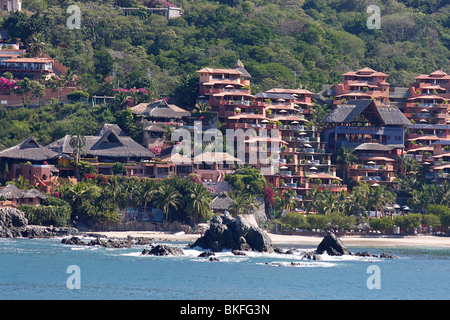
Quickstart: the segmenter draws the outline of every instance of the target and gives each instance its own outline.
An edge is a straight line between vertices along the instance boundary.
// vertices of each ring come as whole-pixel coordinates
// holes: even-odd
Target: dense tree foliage
[[[184,0],[172,1],[184,10],[182,17],[168,20],[157,14],[144,16],[124,16],[118,6],[138,6],[142,1],[70,1],[80,7],[82,15],[81,30],[68,30],[66,26],[68,1],[51,0],[43,1],[27,0],[23,5],[38,14],[13,13],[5,17],[3,24],[12,38],[26,39],[33,34],[40,33],[47,53],[67,66],[81,78],[84,89],[90,93],[107,93],[111,88],[103,80],[112,74],[113,62],[117,63],[118,76],[113,85],[130,88],[143,85],[157,91],[159,96],[172,98],[184,107],[193,107],[194,102],[196,71],[203,67],[231,67],[239,57],[253,77],[253,91],[256,92],[274,87],[293,87],[295,83],[318,91],[323,84],[341,81],[341,73],[367,66],[390,75],[389,82],[395,86],[407,86],[417,74],[449,68],[450,25],[448,19],[450,9],[443,0],[428,1],[402,0],[379,1],[357,0],[338,1],[334,0],[274,0],[230,1]],[[367,29],[366,22],[369,16],[365,9],[373,3],[381,8],[381,30]],[[164,5],[163,1],[145,1],[145,6]]]

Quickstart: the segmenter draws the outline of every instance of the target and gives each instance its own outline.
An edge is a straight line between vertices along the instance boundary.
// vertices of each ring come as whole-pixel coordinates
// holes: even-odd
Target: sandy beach
[[[347,247],[363,247],[404,248],[410,247],[429,248],[450,248],[450,237],[443,237],[424,235],[419,235],[415,236],[396,237],[392,236],[345,236],[340,238]],[[142,237],[151,239],[154,241],[169,241],[194,242],[201,236],[198,234],[191,234],[145,231],[123,231],[121,232],[99,232],[95,233],[111,238]],[[297,245],[317,246],[323,237],[288,235],[282,235],[269,233],[273,243],[277,245]]]

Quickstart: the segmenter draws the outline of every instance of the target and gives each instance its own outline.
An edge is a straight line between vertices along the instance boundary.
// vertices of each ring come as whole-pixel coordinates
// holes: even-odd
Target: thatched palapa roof
[[[374,100],[350,100],[347,104],[337,105],[334,110],[327,115],[322,122],[329,123],[339,123],[346,124],[350,123],[360,115],[364,115],[373,125],[411,126],[412,124],[402,112],[396,107],[380,106],[376,106]]]
[[[228,196],[225,192],[221,192],[211,201],[210,208],[213,210],[217,211],[228,210],[229,206],[234,203],[236,202]]]
[[[98,133],[98,135],[92,136],[84,136],[86,140],[86,144],[82,151],[88,156],[99,157],[126,158],[130,157],[143,158],[153,158],[154,154],[143,146],[136,142],[131,138],[125,135],[121,129],[116,125],[105,124]],[[60,155],[67,154],[73,154],[74,150],[70,145],[70,141],[73,136],[68,135],[48,145],[47,148]]]
[[[0,189],[0,196],[4,196],[5,198],[9,200],[14,199],[31,198],[35,198],[46,199],[46,195],[36,189],[32,189],[28,191],[23,191],[14,185],[13,184],[9,184],[4,187]]]
[[[166,100],[162,99],[152,103],[142,103],[135,106],[130,109],[135,114],[140,115],[151,118],[177,119],[181,119],[181,118],[190,116],[190,112],[183,109],[177,106],[172,104],[168,104]]]
[[[4,158],[17,160],[38,161],[45,161],[54,158],[57,154],[57,153],[42,146],[37,142],[35,138],[31,136],[31,137],[25,140],[19,144],[15,146],[0,151],[0,158]]]

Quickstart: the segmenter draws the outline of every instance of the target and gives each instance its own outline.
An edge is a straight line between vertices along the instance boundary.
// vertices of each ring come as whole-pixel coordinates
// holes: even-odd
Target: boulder
[[[80,238],[76,237],[73,237],[69,238],[65,238],[61,240],[61,243],[71,245],[86,245]]]
[[[184,254],[182,250],[178,248],[165,245],[157,245],[148,250],[149,249],[144,249],[141,254],[144,255],[167,256],[184,256]]]
[[[201,238],[200,238],[190,247],[199,247],[212,250],[214,252],[219,252],[225,249],[244,251],[274,252],[275,251],[270,238],[266,232],[259,228],[257,223],[253,215],[241,215],[234,219],[228,212],[224,212],[221,216],[214,216],[210,223],[210,227]]]
[[[336,237],[334,233],[330,232],[323,238],[323,239],[316,249],[316,253],[318,254],[322,254],[326,252],[328,255],[335,256],[339,256],[347,254],[351,254],[351,253],[338,237]]]
[[[21,211],[15,208],[0,208],[0,238],[11,238],[22,237],[22,232],[25,231],[28,224],[28,221],[25,216],[24,212]]]
[[[209,251],[206,251],[202,252],[202,253],[197,256],[199,257],[208,257],[216,255],[213,253],[215,252]]]
[[[45,238],[65,236],[78,234],[78,230],[74,228],[61,228],[50,226],[45,226],[29,225],[25,213],[15,208],[0,208],[0,238],[19,238],[23,237],[34,238]]]

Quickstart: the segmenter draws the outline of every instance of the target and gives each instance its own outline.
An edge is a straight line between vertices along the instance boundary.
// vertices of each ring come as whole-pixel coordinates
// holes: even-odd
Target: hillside
[[[340,80],[340,74],[348,70],[366,66],[390,74],[391,85],[407,85],[414,75],[438,69],[446,69],[449,65],[450,24],[449,20],[450,6],[444,6],[444,1],[419,1],[405,0],[379,1],[382,17],[382,30],[369,30],[366,26],[368,1],[362,0],[338,1],[334,0],[248,1],[231,0],[213,1],[176,1],[177,5],[183,8],[185,14],[180,18],[169,20],[155,14],[144,20],[130,16],[125,17],[117,8],[112,8],[113,1],[89,1],[73,2],[80,5],[82,16],[82,29],[67,31],[65,24],[68,15],[63,11],[68,4],[50,0],[42,14],[30,28],[32,32],[41,32],[48,44],[48,52],[69,66],[73,72],[82,75],[86,86],[91,91],[102,90],[102,80],[111,73],[113,60],[118,62],[122,84],[132,85],[136,78],[144,78],[148,68],[162,95],[172,94],[181,81],[195,75],[195,71],[204,66],[228,67],[240,57],[253,77],[255,88],[261,90],[275,86],[294,86],[294,71],[299,75],[297,82],[316,90],[324,83],[330,83]],[[5,21],[13,36],[20,35],[22,30],[17,26],[10,28],[10,18]],[[132,4],[139,1],[115,1],[119,4]],[[24,8],[31,1],[24,1]]]
[[[150,88],[162,97],[171,97],[182,107],[192,107],[197,91],[195,83],[197,79],[196,71],[205,66],[231,67],[237,59],[241,59],[252,76],[252,91],[256,92],[274,87],[292,87],[300,85],[316,91],[324,84],[340,81],[343,72],[367,66],[390,75],[389,80],[392,86],[407,86],[417,74],[428,73],[437,69],[450,71],[450,7],[445,0],[422,1],[410,0],[375,1],[381,7],[381,30],[369,30],[366,25],[368,15],[365,8],[374,1],[362,0],[256,0],[252,1],[232,0],[211,1],[201,0],[191,1],[187,0],[171,1],[184,10],[182,17],[169,20],[156,14],[141,19],[137,16],[125,16],[115,4],[126,6],[140,5],[141,1],[126,0],[78,1],[46,0],[41,6],[37,0],[24,0],[23,5],[29,12],[13,13],[4,17],[3,26],[12,38],[26,39],[32,34],[39,33],[46,44],[45,51],[80,77],[84,89],[90,93],[109,94],[117,82],[111,80],[113,62],[117,62],[120,86]],[[76,3],[81,9],[82,21],[80,30],[67,30],[67,6]],[[150,6],[161,1],[143,1]]]

